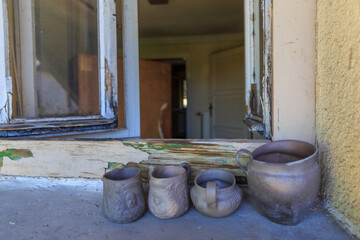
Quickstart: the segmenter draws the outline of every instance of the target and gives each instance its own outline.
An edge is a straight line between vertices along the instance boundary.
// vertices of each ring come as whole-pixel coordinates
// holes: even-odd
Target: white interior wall
[[[243,45],[243,40],[242,35],[237,35],[232,40],[227,36],[217,35],[217,37],[212,36],[211,39],[205,36],[200,42],[199,37],[186,37],[186,43],[181,43],[177,37],[171,38],[172,39],[167,38],[165,43],[160,39],[148,40],[140,46],[140,59],[165,59],[182,58],[186,60],[186,66],[188,85],[188,102],[189,102],[187,114],[187,137],[192,139],[201,138],[201,118],[197,114],[200,112],[204,112],[209,110],[210,99],[209,101],[210,61],[210,54],[216,52],[232,48]],[[180,40],[184,40],[184,38],[180,38]],[[225,41],[220,39],[226,39]]]

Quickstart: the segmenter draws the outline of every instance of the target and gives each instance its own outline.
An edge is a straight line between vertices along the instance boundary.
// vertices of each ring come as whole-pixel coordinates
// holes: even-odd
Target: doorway
[[[186,129],[186,121],[188,101],[187,94],[186,64],[184,59],[179,59],[175,60],[171,60],[172,68],[172,127],[172,138],[187,138]]]
[[[187,92],[186,65],[186,61],[183,59],[153,59],[149,60],[140,60],[140,96],[142,104],[140,109],[143,121],[141,128],[141,138],[173,138],[177,139],[182,138],[187,138],[186,128],[187,110],[188,103]],[[166,101],[166,105],[157,106],[150,108],[148,107],[162,101],[161,99],[167,98],[170,96],[171,101]],[[151,116],[157,117],[159,122],[150,123],[148,118],[152,118]],[[151,63],[151,69],[145,69],[142,65]],[[158,131],[150,130],[158,127]],[[170,79],[170,84],[164,83]],[[149,74],[149,71],[156,74]],[[162,110],[158,111],[159,106]],[[171,69],[171,71],[167,71],[167,69]],[[165,108],[169,109],[167,112]]]

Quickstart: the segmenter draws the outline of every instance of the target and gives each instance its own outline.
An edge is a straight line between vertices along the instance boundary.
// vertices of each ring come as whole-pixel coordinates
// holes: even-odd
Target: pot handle
[[[187,173],[187,180],[189,180],[190,176],[191,169],[190,164],[189,164],[185,162],[184,162],[179,165],[184,168],[185,168],[185,169]]]
[[[217,202],[216,198],[217,192],[217,182],[212,182],[208,181],[206,185],[206,199],[207,205],[209,208],[213,208],[217,206]]]
[[[248,171],[247,171],[246,167],[245,167],[241,164],[239,160],[239,156],[242,154],[245,154],[249,156],[252,161],[253,157],[252,154],[249,150],[245,149],[242,149],[238,151],[236,155],[236,158],[237,162],[242,170],[243,170],[246,175],[248,175]]]
[[[155,169],[155,167],[153,166],[149,166],[148,179],[150,181],[152,174]]]

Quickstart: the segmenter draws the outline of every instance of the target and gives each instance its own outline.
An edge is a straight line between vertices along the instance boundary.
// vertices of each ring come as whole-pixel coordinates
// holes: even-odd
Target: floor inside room
[[[183,217],[170,220],[157,219],[148,211],[138,221],[128,224],[115,224],[104,218],[101,212],[102,196],[102,182],[98,180],[76,179],[58,179],[36,178],[12,177],[0,176],[0,239],[63,239],[173,239],[265,239],[351,239],[329,215],[320,202],[316,203],[304,220],[296,226],[286,226],[273,223],[260,214],[250,193],[247,188],[243,188],[244,198],[238,210],[229,217],[217,219],[207,217],[196,211],[193,206]]]

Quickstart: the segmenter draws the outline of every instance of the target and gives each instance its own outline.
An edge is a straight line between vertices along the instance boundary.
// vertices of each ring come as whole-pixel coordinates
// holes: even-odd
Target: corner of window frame
[[[124,76],[125,128],[117,128],[117,60],[116,19],[116,1],[98,0],[98,4],[99,68],[100,108],[100,116],[105,119],[109,120],[108,127],[97,129],[86,128],[78,130],[71,130],[63,132],[41,131],[37,134],[29,134],[33,137],[72,135],[80,138],[97,137],[97,132],[107,135],[114,138],[136,138],[140,137],[140,108],[139,85],[138,40],[137,1],[127,0],[122,1],[124,11],[123,12],[123,38],[124,53]],[[10,64],[8,48],[9,44],[8,19],[6,4],[6,0],[0,1],[0,26],[3,26],[0,32],[0,134],[0,138],[17,136],[23,137],[22,133],[31,131],[23,131],[12,130],[14,134],[7,135],[6,130],[4,132],[4,126],[9,126],[12,119],[12,80],[10,74]],[[54,120],[69,120],[69,118],[62,118]],[[108,86],[111,81],[111,87]]]

